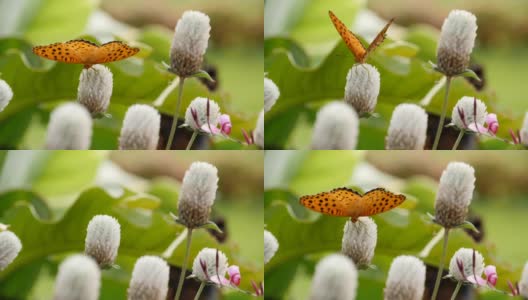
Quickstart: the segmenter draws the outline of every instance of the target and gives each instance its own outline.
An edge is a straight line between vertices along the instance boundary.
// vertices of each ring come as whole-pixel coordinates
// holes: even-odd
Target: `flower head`
[[[479,252],[472,249],[465,248],[461,248],[455,252],[450,262],[449,269],[449,275],[453,276],[457,281],[468,282],[480,284],[482,279],[481,277],[484,270],[484,258]]]
[[[46,144],[46,148],[50,150],[85,150],[90,148],[92,133],[92,120],[91,116],[85,107],[77,103],[65,103],[54,109],[51,113],[47,131]]]
[[[337,150],[354,149],[356,148],[359,129],[359,120],[357,114],[354,109],[344,102],[339,101],[335,101],[327,104],[318,111],[315,122],[312,135],[312,148],[318,150]]]
[[[477,27],[476,18],[472,13],[461,10],[452,10],[443,23],[437,50],[437,66],[440,71],[447,76],[454,76],[462,73],[467,69],[469,62],[471,53],[475,43]]]
[[[130,106],[125,115],[119,139],[119,150],[155,150],[158,144],[161,118],[157,110],[147,105],[141,104],[137,104]]]
[[[272,233],[267,230],[264,230],[264,263],[266,264],[272,259],[279,247],[279,246],[278,242],[276,238]]]
[[[496,269],[496,267],[492,265],[489,265],[485,267],[484,272],[486,279],[484,283],[488,285],[488,286],[495,287],[498,279],[498,275]]]
[[[377,241],[377,225],[370,217],[360,217],[357,222],[347,221],[344,228],[344,232],[342,240],[342,253],[350,257],[358,268],[368,267],[370,264],[373,257]]]
[[[428,116],[424,109],[414,104],[399,104],[394,110],[390,122],[386,139],[386,150],[420,150],[424,148],[426,138],[427,124]]]
[[[356,293],[358,282],[358,277],[357,270],[353,262],[346,256],[339,254],[332,254],[320,260],[316,266],[312,282],[311,293],[310,300],[330,300],[341,299],[354,300],[356,297]]]
[[[446,228],[450,228],[458,226],[465,222],[467,211],[473,195],[475,180],[474,169],[469,164],[458,162],[451,162],[443,172],[441,176],[435,203],[435,221]]]
[[[200,281],[212,282],[223,285],[230,283],[225,277],[228,270],[228,261],[226,256],[223,252],[216,249],[208,248],[204,248],[198,253],[193,262],[192,275],[196,277]]]
[[[7,83],[6,81],[0,79],[0,112],[4,110],[5,108],[9,103],[13,97],[13,92],[11,88]]]
[[[366,113],[372,113],[376,106],[380,88],[380,75],[377,69],[371,65],[364,63],[366,64],[357,64],[352,67],[347,74],[344,101],[351,105],[360,116]]]
[[[528,262],[527,262],[524,267],[519,284],[519,289],[520,295],[526,298],[528,298]]]
[[[196,73],[200,70],[207,47],[211,29],[209,17],[204,13],[196,11],[186,11],[178,21],[176,25],[174,37],[171,47],[170,60],[171,58],[171,70],[181,77],[187,77]]]
[[[128,290],[128,300],[165,300],[167,294],[169,282],[169,265],[162,259],[155,256],[141,256],[136,262],[133,269],[132,276]]]
[[[424,292],[426,275],[426,268],[423,262],[416,257],[403,255],[395,258],[392,262],[389,271],[384,292],[384,300],[421,300]]]
[[[79,81],[77,101],[81,104],[85,106],[92,115],[103,113],[105,113],[109,105],[113,86],[113,75],[109,69],[103,65],[95,65],[90,68],[82,70]]]
[[[486,105],[480,100],[475,98],[469,97],[462,97],[457,103],[453,109],[452,114],[452,121],[458,128],[483,133],[487,132],[487,130],[484,126],[488,115]]]
[[[87,234],[85,240],[85,253],[94,258],[101,267],[111,266],[114,262],[117,255],[120,242],[120,224],[115,218],[105,215],[97,215],[92,218],[87,227]]]
[[[73,299],[82,300],[97,300],[99,297],[99,291],[101,283],[101,276],[99,267],[93,259],[84,255],[74,255],[69,257],[60,264],[56,280],[53,300],[69,300]]]
[[[179,196],[178,208],[180,221],[189,228],[195,228],[205,224],[209,221],[209,215],[213,204],[216,197],[216,193],[218,185],[218,172],[216,167],[208,163],[202,162],[194,162],[185,173],[182,184]]]
[[[265,134],[264,127],[264,110],[262,110],[259,114],[257,121],[256,126],[252,134],[253,135],[253,139],[256,145],[257,145],[261,148],[264,148],[264,132]]]
[[[525,145],[528,145],[528,112],[526,112],[523,122],[522,127],[519,133],[520,138],[520,142]]]
[[[185,116],[185,122],[192,130],[197,131],[202,131],[207,130],[207,132],[213,132],[212,128],[216,128],[218,126],[220,115],[220,109],[217,103],[207,98],[197,97],[190,103],[186,111]]]
[[[235,265],[231,265],[230,267],[229,265],[227,272],[228,272],[229,280],[230,284],[235,286],[239,286],[241,281],[241,276],[239,267]]]
[[[22,249],[22,245],[20,240],[17,235],[10,231],[0,231],[0,271],[4,270],[7,266],[13,262],[18,255],[21,249]]]
[[[264,109],[266,112],[269,111],[276,102],[280,95],[279,89],[278,88],[272,80],[267,78],[264,78]]]

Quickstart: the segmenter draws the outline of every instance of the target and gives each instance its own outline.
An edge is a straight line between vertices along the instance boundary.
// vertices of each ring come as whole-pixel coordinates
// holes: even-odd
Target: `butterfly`
[[[114,41],[103,44],[100,46],[94,43],[84,40],[73,40],[63,43],[56,43],[49,45],[33,47],[33,53],[39,56],[52,60],[66,63],[79,64],[84,64],[84,68],[89,68],[93,65],[121,60],[132,56],[139,52],[139,48],[131,47],[119,41]]]
[[[377,188],[369,191],[362,195],[354,190],[347,188],[337,188],[328,192],[324,192],[313,195],[302,196],[300,199],[300,204],[310,209],[327,215],[336,216],[350,217],[353,222],[357,221],[360,216],[372,216],[390,210],[404,202],[406,197],[400,194],[395,194],[382,188]]]
[[[332,11],[329,11],[329,15],[331,20],[339,34],[345,42],[347,46],[354,55],[357,62],[361,64],[366,62],[368,55],[376,49],[385,39],[387,30],[394,20],[394,18],[389,21],[372,42],[366,49],[358,38],[348,29],[342,21],[338,19]]]

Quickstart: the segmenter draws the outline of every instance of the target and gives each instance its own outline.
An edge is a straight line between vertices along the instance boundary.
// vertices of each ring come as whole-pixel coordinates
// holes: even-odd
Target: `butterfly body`
[[[355,58],[356,62],[361,64],[365,63],[370,53],[371,53],[384,41],[386,37],[386,33],[391,24],[393,23],[394,19],[391,19],[385,26],[378,34],[369,46],[366,49],[358,38],[347,27],[342,21],[338,19],[332,11],[329,11],[329,15],[332,22],[334,26],[344,41],[349,49],[353,54]]]
[[[313,195],[302,196],[300,199],[300,204],[315,211],[328,215],[335,216],[350,217],[353,222],[356,222],[359,217],[364,216],[370,216],[387,211],[401,204],[407,198],[403,195],[395,194],[382,188],[376,188],[362,195],[354,190],[347,188],[337,188],[328,192],[324,192]]]
[[[95,64],[111,62],[125,59],[139,52],[139,48],[131,47],[119,41],[114,41],[97,46],[97,44],[83,40],[74,40],[62,43],[58,43],[42,46],[37,46],[33,48],[33,52],[37,55],[48,59],[66,63],[77,64],[83,64],[85,68],[88,68]]]

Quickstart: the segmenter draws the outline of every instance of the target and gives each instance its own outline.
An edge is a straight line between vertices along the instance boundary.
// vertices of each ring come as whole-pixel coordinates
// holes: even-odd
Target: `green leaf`
[[[190,76],[193,77],[200,78],[204,78],[210,81],[211,82],[215,82],[211,76],[205,71],[204,70],[200,70],[200,71]]]
[[[479,81],[481,81],[481,80],[478,76],[474,71],[470,69],[467,69],[460,75],[467,78],[471,78],[475,79]]]

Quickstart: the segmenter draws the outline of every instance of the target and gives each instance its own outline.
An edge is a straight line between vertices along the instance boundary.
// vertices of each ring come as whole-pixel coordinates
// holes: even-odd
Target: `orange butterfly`
[[[387,30],[394,20],[394,18],[389,21],[372,42],[366,49],[357,37],[347,28],[343,22],[338,19],[332,11],[329,11],[330,18],[336,29],[350,50],[354,55],[357,62],[361,64],[366,62],[368,55],[376,49],[385,39]]]
[[[328,192],[324,192],[313,195],[302,196],[299,203],[312,210],[333,216],[339,216],[350,217],[353,222],[356,222],[359,217],[364,216],[370,216],[385,212],[399,205],[405,201],[406,197],[400,194],[394,194],[382,188],[376,188],[362,195],[354,190],[347,188],[337,188]]]
[[[84,64],[84,68],[90,68],[92,65],[122,60],[134,55],[139,52],[139,48],[131,47],[119,41],[114,41],[106,43],[100,46],[94,43],[84,40],[72,40],[64,43],[59,43],[43,46],[37,46],[33,48],[33,52],[37,55],[51,60],[68,63],[77,64]]]

